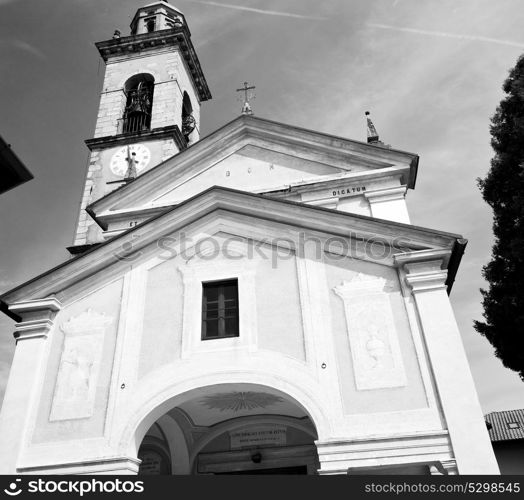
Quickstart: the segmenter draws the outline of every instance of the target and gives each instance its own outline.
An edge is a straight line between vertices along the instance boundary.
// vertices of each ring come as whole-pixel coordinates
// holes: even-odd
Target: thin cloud
[[[46,56],[44,53],[34,46],[22,40],[16,39],[12,40],[0,40],[0,46],[14,47],[15,48],[30,54],[40,59],[45,60]]]
[[[278,11],[258,9],[256,8],[248,7],[237,5],[220,3],[211,1],[201,0],[191,0],[192,2],[213,6],[227,8],[237,10],[253,12],[255,13],[268,15],[275,16],[287,17],[299,19],[318,20],[326,20],[326,17],[310,16]]]
[[[423,35],[440,37],[472,41],[478,41],[492,43],[520,48],[524,48],[524,42],[519,42],[488,37],[467,35],[436,31],[423,30],[411,28],[393,26],[389,25],[373,23],[367,23],[366,26],[373,28],[384,29],[389,30]]]

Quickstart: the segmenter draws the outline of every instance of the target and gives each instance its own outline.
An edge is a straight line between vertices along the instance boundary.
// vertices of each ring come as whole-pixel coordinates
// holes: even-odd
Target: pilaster
[[[15,326],[16,347],[0,415],[0,447],[3,459],[0,465],[0,474],[15,474],[17,461],[21,450],[26,443],[30,429],[33,407],[38,403],[38,394],[46,365],[47,349],[47,337],[53,325],[53,321],[57,313],[62,308],[60,303],[55,297],[27,301],[11,305],[8,309],[22,318]]]
[[[499,470],[493,452],[460,334],[449,299],[446,286],[447,270],[451,250],[426,250],[400,254],[395,257],[405,293],[412,295],[415,303],[422,332],[442,408],[449,433],[459,474],[498,474]]]
[[[410,221],[405,200],[405,195],[407,191],[407,185],[392,187],[370,191],[366,191],[364,195],[369,202],[371,213],[373,217],[405,223],[410,223]]]

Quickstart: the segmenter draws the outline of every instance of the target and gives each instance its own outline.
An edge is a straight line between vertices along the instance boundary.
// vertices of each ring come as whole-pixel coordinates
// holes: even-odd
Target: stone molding
[[[371,204],[391,201],[404,200],[407,190],[407,185],[403,185],[399,187],[393,187],[364,192],[364,195],[369,202]]]
[[[56,314],[63,306],[56,297],[48,297],[50,298],[38,299],[15,303],[9,306],[9,311],[20,318],[20,321],[15,324],[15,329],[14,336],[16,341],[40,338],[46,338],[53,325],[53,320]]]
[[[14,336],[17,341],[23,340],[27,340],[37,338],[47,338],[48,334],[51,329],[53,325],[53,321],[49,319],[43,319],[39,320],[34,320],[18,323],[15,324],[15,329]]]
[[[176,46],[180,48],[180,52],[190,71],[191,76],[198,91],[199,100],[203,101],[211,99],[211,94],[209,89],[194,47],[191,41],[191,36],[189,30],[185,24],[179,28],[155,31],[155,32],[123,37],[118,39],[99,42],[95,44],[105,62],[114,57],[136,53],[142,54],[146,51],[157,50],[161,47]]]
[[[112,457],[73,462],[68,462],[57,464],[51,464],[28,466],[17,468],[17,473],[22,474],[36,474],[40,475],[47,474],[126,474],[128,475],[137,474],[140,463],[140,459],[124,456],[122,457]]]
[[[404,253],[395,255],[394,260],[395,264],[400,270],[400,278],[404,288],[410,293],[415,293],[447,289],[448,272],[447,268],[451,254],[451,250],[434,249]]]
[[[407,434],[392,436],[379,436],[375,438],[354,439],[350,440],[316,441],[321,468],[318,473],[322,475],[357,473],[364,470],[403,466],[407,464],[412,465],[433,465],[437,462],[447,462],[453,459],[452,450],[448,432],[444,430],[436,430],[431,432]]]
[[[425,291],[431,291],[441,289],[446,290],[447,271],[433,272],[419,273],[414,275],[406,275],[406,283],[410,286],[414,293]]]
[[[157,140],[165,138],[172,138],[179,150],[181,151],[187,148],[187,144],[177,124],[169,126],[161,127],[146,131],[141,131],[130,133],[124,133],[113,135],[92,138],[84,141],[90,151],[97,151],[107,148],[136,143],[139,140],[143,142],[148,141]]]

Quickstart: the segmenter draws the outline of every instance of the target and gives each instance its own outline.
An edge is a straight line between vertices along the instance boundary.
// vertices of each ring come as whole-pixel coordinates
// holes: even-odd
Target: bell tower
[[[160,0],[139,8],[132,21],[130,36],[122,36],[118,29],[110,40],[99,42],[95,44],[106,66],[94,137],[85,141],[91,153],[80,208],[80,212],[73,245],[69,250],[72,254],[81,253],[92,244],[103,241],[101,230],[88,215],[86,208],[93,202],[176,154],[198,140],[200,135],[200,103],[212,98],[193,45],[189,28],[182,12],[166,1]]]

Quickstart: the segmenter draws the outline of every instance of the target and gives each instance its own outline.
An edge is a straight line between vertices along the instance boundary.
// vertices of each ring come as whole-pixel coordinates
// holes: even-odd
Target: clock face
[[[151,157],[151,152],[144,144],[136,144],[134,145],[124,146],[116,151],[111,158],[110,167],[112,172],[119,176],[125,176],[129,166],[128,157],[131,156],[135,161],[135,166],[137,175],[149,164]]]

